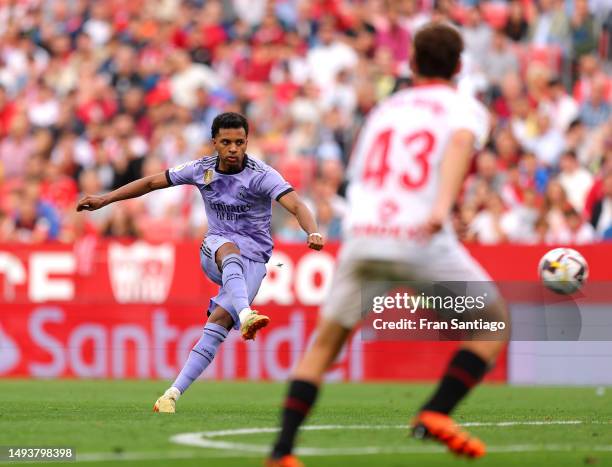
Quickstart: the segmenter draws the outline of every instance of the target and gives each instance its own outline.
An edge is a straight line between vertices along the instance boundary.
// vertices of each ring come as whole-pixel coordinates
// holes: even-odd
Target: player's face
[[[213,140],[214,146],[219,156],[220,160],[219,167],[223,170],[227,171],[240,170],[243,162],[247,146],[247,136],[244,128],[221,128]]]

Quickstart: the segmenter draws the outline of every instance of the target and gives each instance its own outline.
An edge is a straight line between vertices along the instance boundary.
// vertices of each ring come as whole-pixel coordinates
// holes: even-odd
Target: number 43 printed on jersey
[[[416,190],[422,187],[428,180],[430,169],[430,157],[435,145],[435,137],[429,130],[421,130],[410,133],[401,139],[402,148],[401,153],[405,153],[406,157],[410,159],[410,165],[415,168],[409,173],[405,171],[399,172],[391,172],[389,161],[389,156],[394,135],[394,129],[388,129],[381,132],[376,136],[367,153],[363,175],[364,183],[371,183],[377,187],[381,187],[388,183],[387,176],[398,176],[400,185],[408,190]]]

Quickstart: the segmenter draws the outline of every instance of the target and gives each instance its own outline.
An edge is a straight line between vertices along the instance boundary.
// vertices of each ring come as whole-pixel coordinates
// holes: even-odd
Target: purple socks
[[[205,326],[203,334],[190,353],[187,361],[172,386],[177,388],[182,394],[201,374],[213,360],[220,345],[228,335],[228,330],[217,324],[209,323]],[[249,306],[247,288],[244,273],[244,266],[240,255],[230,254],[223,259],[222,266],[222,278],[223,286],[231,296],[233,305],[237,314]]]
[[[222,278],[223,286],[231,296],[232,302],[236,313],[238,313],[244,309],[249,308],[249,304],[246,281],[244,275],[244,265],[240,256],[236,254],[229,254],[222,260]]]
[[[220,345],[228,335],[228,330],[222,326],[211,323],[207,323],[204,329],[203,335],[193,348],[189,355],[188,359],[172,386],[180,390],[181,394],[190,386],[193,381],[199,377],[212,361]]]

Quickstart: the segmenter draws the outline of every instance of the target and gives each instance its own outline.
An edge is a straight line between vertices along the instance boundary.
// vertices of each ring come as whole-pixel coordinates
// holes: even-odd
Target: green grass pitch
[[[236,466],[261,466],[263,455],[256,450],[266,450],[274,434],[259,430],[242,433],[209,433],[225,430],[276,427],[285,384],[240,382],[234,383],[198,382],[181,398],[175,415],[151,413],[152,404],[167,385],[160,381],[38,381],[0,380],[1,395],[0,424],[0,445],[73,446],[77,451],[77,462],[89,466]],[[458,422],[480,424],[468,428],[485,441],[492,451],[484,458],[473,462],[479,466],[545,466],[612,465],[612,389],[547,387],[538,388],[485,385],[477,389],[455,413]],[[330,384],[325,386],[317,407],[308,423],[313,429],[301,433],[300,446],[315,451],[302,458],[308,467],[373,466],[460,466],[469,462],[457,459],[432,443],[419,442],[408,437],[408,430],[403,427],[430,390],[432,386],[409,384]],[[208,432],[205,439],[225,443],[224,449],[181,445],[169,441],[173,435],[190,432]]]

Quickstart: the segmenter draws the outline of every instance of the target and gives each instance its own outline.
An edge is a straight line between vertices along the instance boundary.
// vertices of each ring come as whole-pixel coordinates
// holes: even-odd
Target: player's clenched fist
[[[323,237],[321,234],[317,233],[312,233],[308,235],[307,243],[309,248],[319,251],[320,250],[324,247],[324,242]]]
[[[92,196],[86,196],[79,200],[77,204],[77,211],[81,211],[86,210],[91,211],[96,210],[106,205],[106,198],[103,196],[90,195]]]

